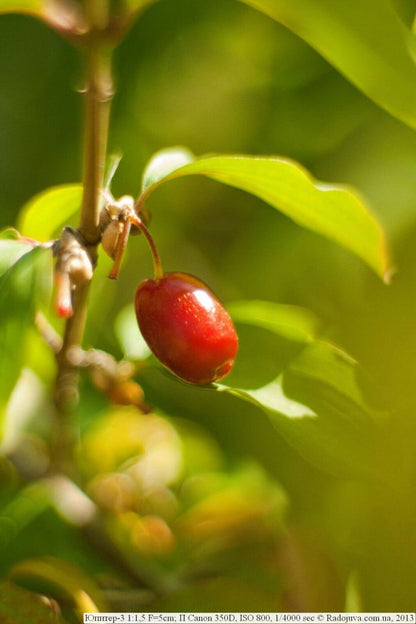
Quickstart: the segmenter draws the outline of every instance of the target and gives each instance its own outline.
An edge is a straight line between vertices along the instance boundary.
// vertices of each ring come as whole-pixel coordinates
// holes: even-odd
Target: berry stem
[[[150,247],[153,259],[154,269],[154,278],[157,280],[163,278],[164,274],[163,270],[160,256],[153,238],[147,228],[144,224],[139,217],[131,215],[130,218],[131,222],[138,227],[145,237]]]
[[[122,260],[127,243],[130,232],[132,222],[130,220],[126,220],[123,225],[123,227],[120,238],[117,242],[117,245],[115,254],[114,263],[110,272],[108,276],[111,279],[117,279],[120,269]]]

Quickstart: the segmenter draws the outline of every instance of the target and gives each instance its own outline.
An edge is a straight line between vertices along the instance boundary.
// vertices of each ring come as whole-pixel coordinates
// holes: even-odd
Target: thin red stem
[[[139,217],[131,215],[130,218],[131,222],[138,227],[145,237],[150,247],[153,259],[154,269],[154,275],[155,279],[162,279],[164,275],[160,256],[153,238],[147,228],[144,224]]]

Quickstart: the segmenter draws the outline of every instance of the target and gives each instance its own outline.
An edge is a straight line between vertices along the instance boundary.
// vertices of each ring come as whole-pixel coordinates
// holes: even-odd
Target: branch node
[[[57,296],[56,307],[58,315],[65,318],[71,317],[73,313],[72,298],[73,291],[77,288],[91,281],[93,275],[94,263],[89,250],[89,246],[85,242],[79,231],[69,227],[65,227],[58,242],[57,243],[54,250],[57,260],[54,272],[54,276],[57,289]]]

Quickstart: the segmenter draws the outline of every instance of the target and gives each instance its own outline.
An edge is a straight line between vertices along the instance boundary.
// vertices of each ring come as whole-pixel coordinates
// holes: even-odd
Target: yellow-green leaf
[[[45,4],[45,0],[0,0],[0,13],[24,13],[36,15],[41,15]]]
[[[18,379],[23,365],[24,351],[27,336],[26,330],[33,322],[36,307],[49,299],[51,282],[51,251],[36,247],[20,256],[14,257],[14,261],[8,269],[4,271],[0,278],[0,365],[2,372],[0,379],[0,424],[3,416],[3,409]],[[14,243],[17,248],[22,247],[17,241],[2,241],[2,245]]]
[[[380,106],[411,127],[416,129],[416,66],[415,62],[416,38],[404,24],[388,0],[240,0],[244,3],[264,13],[287,27],[317,50],[323,57]]]
[[[79,616],[87,612],[107,611],[107,605],[99,589],[93,580],[81,568],[67,561],[52,557],[40,557],[40,558],[21,561],[12,568],[9,575],[13,581],[28,588],[51,595],[58,601],[63,600],[78,612]]]
[[[271,302],[256,300],[246,300],[239,302],[234,302],[226,307],[232,317],[234,322],[257,326],[277,333],[282,336],[291,340],[306,343],[312,341],[316,336],[317,329],[319,325],[318,320],[313,313],[306,309],[296,306],[278,304]]]
[[[73,184],[54,187],[42,192],[34,197],[23,207],[18,220],[18,228],[22,235],[27,236],[43,242],[49,240],[59,233],[61,228],[76,214],[80,207],[82,196],[82,184]]]
[[[322,183],[314,179],[300,164],[285,158],[229,155],[202,157],[172,171],[163,177],[158,176],[156,180],[145,188],[139,202],[143,202],[158,186],[169,180],[189,175],[203,175],[223,183],[246,191],[262,199],[288,216],[300,225],[327,237],[353,252],[363,260],[381,277],[385,277],[388,266],[386,254],[386,245],[381,227],[364,202],[354,190],[340,185]],[[160,159],[162,153],[158,152],[154,157]],[[146,170],[151,168],[151,160]]]
[[[360,367],[342,351],[323,341],[317,341],[307,346],[293,358],[279,375],[261,387],[251,388],[226,388],[222,386],[223,390],[254,404],[265,412],[281,435],[306,459],[321,469],[338,476],[389,479],[389,472],[380,466],[379,453],[383,446],[383,421],[386,416],[371,406],[365,395],[367,381]]]

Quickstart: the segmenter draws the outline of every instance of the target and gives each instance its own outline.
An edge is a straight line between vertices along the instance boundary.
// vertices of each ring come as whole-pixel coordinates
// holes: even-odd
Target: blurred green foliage
[[[384,227],[398,273],[387,287],[358,259],[328,240],[301,228],[253,196],[200,177],[175,180],[157,190],[146,204],[152,215],[151,229],[167,269],[191,272],[207,282],[224,301],[252,299],[307,308],[321,338],[306,349],[298,337],[240,321],[241,359],[229,383],[255,393],[285,370],[283,387],[292,401],[324,414],[327,427],[307,437],[312,453],[298,453],[295,428],[276,430],[265,411],[228,393],[190,387],[170,377],[149,358],[135,375],[153,412],[111,406],[86,375],[81,380],[79,467],[82,487],[48,480],[48,437],[52,416],[50,392],[56,371],[52,353],[24,317],[30,281],[7,302],[16,313],[15,333],[0,354],[3,383],[15,383],[14,357],[22,358],[25,366],[6,409],[0,460],[0,571],[15,582],[11,591],[4,580],[0,587],[0,618],[12,623],[9,601],[24,602],[20,592],[32,590],[57,599],[67,622],[90,603],[77,601],[78,589],[68,583],[68,564],[94,584],[87,597],[98,593],[110,610],[342,611],[352,605],[365,611],[414,611],[416,575],[416,463],[415,459],[416,309],[416,144],[413,130],[381,110],[306,43],[267,16],[233,0],[161,0],[149,7],[132,27],[115,56],[116,91],[110,128],[110,149],[124,154],[113,183],[114,196],[139,193],[142,170],[152,153],[169,145],[185,145],[196,154],[212,153],[278,155],[296,159],[320,180],[354,185]],[[24,15],[0,16],[0,186],[1,226],[18,224],[22,205],[47,187],[81,181],[82,75],[79,54],[44,24]],[[118,283],[106,280],[111,260],[100,255],[92,290],[85,345],[108,351],[117,358],[147,356],[132,328],[131,304],[137,284],[151,273],[151,261],[143,237],[132,238]],[[404,29],[411,25],[416,9],[412,0],[391,2]],[[27,604],[41,610],[37,594],[26,594]],[[47,582],[49,566],[56,570],[58,588]],[[312,359],[321,344],[329,360]],[[327,460],[341,457],[345,472]],[[51,315],[51,321],[59,332],[63,325]]]

